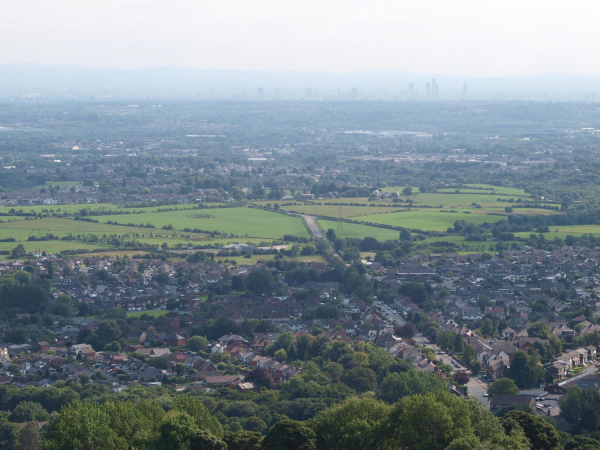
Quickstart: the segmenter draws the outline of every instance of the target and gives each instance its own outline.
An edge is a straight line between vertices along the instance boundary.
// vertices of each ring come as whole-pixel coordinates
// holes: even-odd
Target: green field
[[[596,236],[600,236],[600,225],[575,225],[573,226],[568,226],[550,227],[548,233],[542,233],[547,240],[551,240],[557,237],[563,239],[570,234],[575,237],[579,237],[586,234],[591,234]],[[528,238],[532,234],[541,234],[534,231],[526,232],[515,233],[515,237]]]
[[[293,211],[308,215],[312,215],[333,217],[337,217],[340,211],[340,207],[335,205],[295,205],[281,207],[281,209],[288,211]],[[390,208],[373,205],[374,206],[341,206],[341,214],[342,218],[347,218],[373,214],[376,213],[387,213],[399,211],[405,209],[405,207]]]
[[[527,197],[531,197],[531,195],[526,193],[523,189],[518,188],[502,187],[485,184],[469,184],[465,187],[483,188],[487,189],[492,188],[494,189],[494,193],[505,195],[523,196]]]
[[[494,206],[503,208],[510,205],[506,202],[497,202],[498,197],[493,195],[467,193],[463,194],[426,193],[420,193],[406,198],[412,199],[415,203],[433,206],[439,205],[443,207],[462,207],[471,208],[474,202],[483,206]],[[522,198],[523,202],[527,200],[526,198]]]
[[[448,227],[452,227],[455,221],[460,220],[464,220],[468,223],[473,223],[479,225],[486,222],[493,223],[504,219],[500,216],[479,214],[450,213],[431,210],[418,210],[387,214],[379,214],[359,217],[360,221],[377,223],[414,229],[437,231],[445,231]]]
[[[132,213],[141,211],[148,212],[155,212],[159,210],[169,209],[180,210],[190,209],[199,207],[197,203],[187,204],[168,205],[145,207],[125,207],[118,205],[107,203],[78,203],[80,204],[60,205],[44,205],[28,206],[0,207],[0,214],[10,214],[11,210],[24,213],[29,213],[33,212],[37,213],[56,215],[61,215],[65,213],[72,215],[79,212],[83,209],[90,211],[99,212],[116,211],[124,213]],[[209,206],[214,206],[225,205],[224,203],[210,203]]]
[[[287,234],[308,237],[310,236],[299,218],[253,208],[241,208],[230,208],[184,211],[177,211],[162,213],[131,214],[115,216],[98,216],[94,218],[104,222],[112,220],[122,223],[134,223],[139,224],[152,223],[156,228],[171,225],[177,230],[188,228],[222,232],[235,235],[271,239],[278,239]]]
[[[399,232],[395,230],[391,230],[377,227],[350,223],[343,223],[343,229],[337,229],[338,223],[334,221],[324,220],[317,221],[320,223],[324,231],[326,231],[330,228],[335,230],[337,236],[343,238],[357,238],[362,239],[366,237],[373,237],[380,241],[399,239]]]

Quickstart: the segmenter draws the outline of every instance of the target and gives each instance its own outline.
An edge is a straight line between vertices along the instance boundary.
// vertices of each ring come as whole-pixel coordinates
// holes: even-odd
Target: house
[[[529,408],[533,411],[535,406],[535,396],[529,395],[519,395],[499,394],[495,394],[492,398],[490,402],[490,409],[493,411],[500,409],[506,406],[513,405],[525,406]]]
[[[505,315],[504,308],[502,307],[495,306],[491,307],[485,307],[484,314],[484,315],[488,315],[495,319],[497,319],[504,320],[506,316]]]
[[[167,345],[171,347],[178,347],[186,345],[186,339],[182,336],[176,333],[172,333],[168,334],[162,338],[163,340],[166,344]]]
[[[462,308],[461,313],[464,320],[474,321],[475,320],[480,320],[484,317],[483,316],[479,307],[467,306],[466,306]]]
[[[504,377],[508,368],[504,361],[501,359],[497,359],[495,360],[489,361],[487,369],[488,376],[494,381]]]
[[[514,339],[516,335],[516,331],[513,329],[509,327],[508,327],[502,330],[502,337],[505,339]]]

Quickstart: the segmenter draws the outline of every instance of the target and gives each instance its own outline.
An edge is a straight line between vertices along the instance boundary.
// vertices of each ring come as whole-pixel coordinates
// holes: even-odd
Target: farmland
[[[175,230],[182,230],[186,228],[220,232],[245,237],[253,237],[269,239],[279,239],[286,234],[308,237],[309,235],[299,218],[253,208],[225,208],[191,211],[154,212],[141,214],[130,214],[115,216],[100,216],[95,218],[102,222],[113,220],[123,223],[131,223],[140,224],[151,223],[157,228],[172,225]]]
[[[233,242],[250,243],[256,245],[268,245],[270,239],[280,238],[286,233],[309,236],[300,219],[254,209],[243,209],[248,215],[240,215],[240,208],[233,213],[220,215],[216,225],[209,225],[210,229],[219,230],[226,228],[223,222],[237,223],[236,227],[247,224],[249,229],[260,234],[264,234],[260,228],[261,223],[268,224],[264,228],[270,236],[245,237],[241,240],[228,237],[220,237],[210,238],[208,234],[186,232],[175,230],[164,230],[160,228],[143,228],[75,220],[68,218],[57,218],[53,217],[36,219],[15,218],[9,221],[0,223],[0,239],[14,238],[14,242],[0,242],[0,251],[9,251],[21,243],[26,251],[43,250],[50,253],[57,253],[67,250],[94,250],[109,249],[113,247],[106,242],[106,238],[114,237],[129,240],[135,240],[159,248],[164,242],[171,248],[177,245],[226,245]],[[143,224],[161,219],[178,226],[178,222],[173,220],[172,212],[152,213],[128,215],[129,220],[144,218]],[[110,220],[115,221],[125,216],[97,216],[106,221]],[[192,215],[193,211],[178,211],[183,215]],[[244,222],[243,218],[251,218],[250,222]],[[48,234],[53,235],[54,239],[48,239]],[[60,239],[68,236],[71,240]],[[231,230],[236,229],[231,224]],[[233,219],[235,214],[238,220]],[[220,213],[225,209],[216,211]],[[202,220],[187,218],[191,220]]]
[[[115,238],[124,241],[136,241],[158,248],[165,244],[170,248],[181,246],[227,245],[232,242],[250,243],[256,245],[269,245],[269,240],[280,239],[286,234],[301,237],[310,236],[299,218],[261,209],[243,207],[223,208],[199,208],[194,202],[175,205],[129,208],[108,203],[66,205],[0,208],[4,221],[0,223],[0,239],[14,238],[14,242],[0,242],[0,251],[9,251],[21,242],[28,252],[39,249],[54,253],[67,250],[90,251],[110,250],[115,248]],[[373,237],[379,240],[397,239],[398,231],[368,225],[370,223],[430,231],[444,231],[458,220],[476,224],[499,221],[506,215],[504,207],[516,204],[505,201],[510,197],[523,203],[533,200],[520,189],[493,187],[494,192],[475,188],[491,188],[487,185],[466,185],[457,193],[451,188],[423,194],[415,187],[411,196],[400,196],[399,202],[389,198],[371,199],[364,197],[323,199],[280,206],[282,212],[291,211],[309,215],[350,219],[362,223],[345,223],[339,231],[335,220],[319,220],[324,230],[334,228],[338,236],[356,238]],[[600,229],[563,227],[546,235],[549,240],[556,236],[563,238],[568,234],[600,233]],[[514,213],[530,215],[556,213],[544,209],[518,208]],[[94,221],[74,220],[74,216],[87,215]],[[402,187],[389,187],[383,191],[401,192]],[[257,201],[252,203],[265,206],[276,202]],[[527,238],[529,233],[518,233],[516,237]],[[440,205],[457,212],[441,211]],[[23,215],[36,213],[38,218]],[[55,235],[49,241],[47,234]],[[214,207],[224,204],[210,203]],[[464,243],[473,249],[473,244]],[[412,200],[410,207],[406,200]],[[253,263],[263,259],[255,258]]]
[[[575,225],[571,226],[550,227],[549,232],[543,234],[547,240],[551,240],[557,237],[563,239],[569,235],[576,237],[579,237],[583,235],[590,234],[596,236],[600,236],[600,225]],[[515,233],[515,237],[528,238],[532,234],[540,234],[536,232],[522,232],[520,233]]]
[[[337,228],[337,222],[328,220],[318,220],[324,230],[326,231],[330,228],[335,230],[337,236],[343,238],[357,238],[362,239],[366,237],[373,237],[381,241],[398,239],[398,231],[383,228],[351,223],[343,223],[343,227],[340,229]]]
[[[333,217],[338,217],[340,210],[340,206],[327,204],[321,205],[299,205],[285,206],[281,207],[282,210],[298,212],[303,214]],[[406,208],[399,206],[397,208],[379,207],[375,204],[368,206],[341,206],[341,214],[342,218],[348,218],[373,214],[376,213],[387,213],[399,211]]]
[[[474,214],[452,213],[432,210],[412,210],[403,212],[387,214],[378,214],[360,217],[361,221],[414,229],[437,231],[445,231],[448,227],[452,227],[455,221],[460,220],[464,220],[469,223],[473,223],[479,225],[488,222],[492,223],[504,219],[501,216]]]

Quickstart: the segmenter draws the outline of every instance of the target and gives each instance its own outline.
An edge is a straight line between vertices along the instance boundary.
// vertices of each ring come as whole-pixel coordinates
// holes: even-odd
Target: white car
[[[483,397],[488,397],[488,393],[486,391],[484,394],[483,392]]]

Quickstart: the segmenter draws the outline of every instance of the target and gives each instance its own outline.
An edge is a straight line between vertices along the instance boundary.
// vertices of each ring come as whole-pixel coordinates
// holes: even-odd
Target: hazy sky
[[[3,0],[0,12],[0,64],[28,62],[130,68],[177,65],[214,69],[312,70],[339,72],[388,69],[416,72],[482,76],[531,74],[545,72],[600,73],[600,61],[598,57],[600,2],[593,0],[566,2],[562,0],[411,0],[97,0]]]

